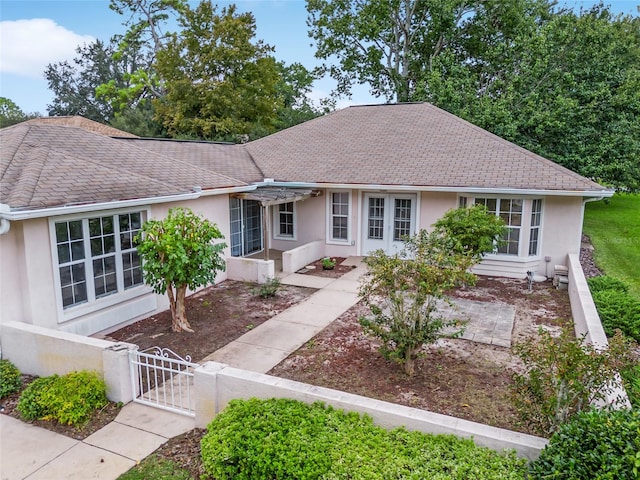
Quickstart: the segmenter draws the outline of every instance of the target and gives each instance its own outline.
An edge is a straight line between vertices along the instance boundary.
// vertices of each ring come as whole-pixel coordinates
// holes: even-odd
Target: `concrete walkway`
[[[116,479],[171,438],[194,428],[194,418],[135,403],[128,403],[121,411],[115,420],[81,442],[5,415],[0,415],[0,476],[1,480]],[[338,279],[296,274],[281,277],[282,284],[310,287],[320,289],[304,301],[279,314],[203,360],[214,360],[232,366],[263,373],[270,370],[357,302],[358,278],[364,271],[359,258],[355,257],[345,261],[357,268]]]
[[[359,277],[363,274],[365,268],[361,263],[361,257],[349,257],[343,264],[355,266],[353,270],[337,279],[292,273],[280,278],[282,284],[315,288],[320,289],[303,301],[280,313],[202,360],[202,362],[214,361],[258,373],[266,373],[299,348],[346,311],[358,302]]]
[[[130,402],[120,412],[115,421],[104,427],[82,441],[76,440],[21,421],[6,415],[0,415],[0,479],[5,480],[23,479],[36,480],[69,480],[104,479],[115,480],[138,462],[152,453],[170,438],[181,434],[194,428],[193,418]]]

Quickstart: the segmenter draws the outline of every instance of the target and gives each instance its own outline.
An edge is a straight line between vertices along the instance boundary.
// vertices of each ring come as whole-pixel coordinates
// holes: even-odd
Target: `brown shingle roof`
[[[72,204],[95,203],[173,195],[190,192],[200,186],[203,190],[247,185],[242,181],[219,174],[211,169],[203,168],[140,148],[136,145],[77,127],[25,122],[20,124],[0,130],[0,203],[7,204],[13,209],[45,208]]]
[[[582,191],[602,191],[603,187],[542,157],[532,153],[427,103],[349,107],[249,143],[245,146],[266,177],[272,177],[278,181],[321,183],[399,185],[470,188]]]
[[[91,132],[113,137],[139,138],[138,136],[85,118],[80,116],[59,116],[55,117],[42,117],[29,120],[25,123],[33,124],[44,125],[73,126],[78,127]]]
[[[260,170],[252,160],[248,152],[242,145],[226,144],[207,142],[148,139],[127,139],[123,141],[141,148],[179,160],[201,168],[209,169],[224,175],[239,179],[247,183],[263,181],[264,177]]]

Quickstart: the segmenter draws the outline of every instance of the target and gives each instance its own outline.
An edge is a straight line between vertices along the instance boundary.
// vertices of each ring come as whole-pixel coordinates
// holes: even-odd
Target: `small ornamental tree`
[[[456,320],[447,321],[442,315],[438,315],[438,301],[445,300],[445,292],[461,282],[473,282],[473,275],[467,272],[473,262],[473,258],[450,250],[446,241],[435,233],[423,231],[407,240],[405,250],[399,254],[387,255],[382,249],[371,253],[364,261],[368,269],[362,280],[359,296],[371,312],[372,316],[363,316],[359,320],[365,332],[374,335],[383,341],[380,350],[385,357],[400,364],[409,377],[414,374],[416,361],[424,345],[433,343],[442,337],[455,337],[462,333],[461,328],[447,335],[444,330],[448,327],[459,326]]]
[[[494,250],[505,231],[504,222],[498,217],[488,214],[484,206],[475,206],[448,211],[434,226],[433,232],[429,233],[422,229],[416,236],[405,239],[405,248],[401,253],[391,256],[379,249],[363,260],[369,269],[363,277],[359,295],[364,304],[371,310],[371,316],[361,316],[360,322],[365,332],[380,338],[383,342],[380,351],[385,357],[401,364],[408,375],[414,374],[416,360],[420,354],[424,345],[432,344],[442,337],[455,337],[461,335],[460,323],[455,320],[446,320],[437,311],[443,302],[448,302],[446,291],[463,283],[474,284],[475,276],[468,271],[486,253]]]
[[[225,238],[215,224],[185,208],[170,209],[167,217],[162,220],[149,220],[143,225],[141,234],[136,238],[138,251],[143,261],[143,270],[145,283],[153,288],[156,293],[168,293],[172,318],[172,329],[176,332],[184,331],[193,332],[186,318],[185,299],[187,288],[193,289],[213,283],[217,273],[225,270],[225,262],[221,251],[227,246],[223,243],[213,243],[216,240]]]

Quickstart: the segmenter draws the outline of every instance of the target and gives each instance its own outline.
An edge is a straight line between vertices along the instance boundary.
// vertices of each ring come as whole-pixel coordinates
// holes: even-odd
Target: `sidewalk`
[[[0,480],[84,480],[92,478],[114,480],[171,438],[195,428],[193,418],[136,403],[128,403],[114,421],[81,442],[4,415],[0,414]],[[310,287],[320,289],[303,301],[274,317],[202,360],[211,360],[260,373],[267,372],[314,336],[357,302],[358,279],[364,271],[360,257],[351,257],[343,263],[357,266],[352,271],[336,279],[297,274],[290,274],[281,278],[283,284]]]

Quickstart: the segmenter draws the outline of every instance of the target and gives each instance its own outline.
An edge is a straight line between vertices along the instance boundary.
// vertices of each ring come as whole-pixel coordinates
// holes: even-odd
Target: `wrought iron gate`
[[[182,358],[170,349],[158,347],[153,347],[142,351],[133,350],[129,352],[129,360],[131,371],[132,390],[134,394],[134,402],[140,403],[186,415],[195,416],[195,409],[193,393],[193,384],[194,370],[200,365],[191,361],[189,356]]]

